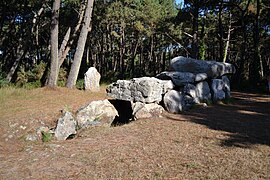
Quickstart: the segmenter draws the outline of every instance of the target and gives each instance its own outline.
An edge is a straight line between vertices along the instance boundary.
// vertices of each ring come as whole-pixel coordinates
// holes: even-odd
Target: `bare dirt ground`
[[[62,142],[56,141],[44,142],[28,142],[24,140],[25,135],[34,131],[38,127],[44,124],[53,127],[60,114],[60,109],[68,108],[74,112],[81,106],[93,100],[106,98],[104,87],[100,93],[93,93],[75,90],[69,90],[62,88],[54,90],[44,88],[33,90],[20,90],[4,91],[0,97],[0,179],[270,179],[270,96],[233,92],[234,101],[229,104],[222,104],[205,107],[196,107],[182,115],[164,114],[164,118],[147,119],[139,120],[120,126],[108,128],[100,127],[88,129],[80,132],[76,138]]]

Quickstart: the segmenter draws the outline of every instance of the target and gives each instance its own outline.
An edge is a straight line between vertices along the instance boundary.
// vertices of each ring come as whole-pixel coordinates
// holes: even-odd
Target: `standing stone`
[[[189,105],[190,104],[198,104],[199,102],[199,100],[197,96],[197,91],[196,86],[195,86],[192,84],[188,84],[184,86],[183,91],[184,94],[189,96],[190,98],[187,97],[185,98]]]
[[[165,94],[164,98],[163,102],[164,100],[164,105],[167,111],[171,113],[178,113],[182,112],[185,108],[184,99],[184,97],[181,92],[179,92],[175,90],[173,90],[169,91],[169,92]]]
[[[69,112],[65,112],[63,116],[64,117],[59,118],[57,124],[57,126],[55,130],[55,136],[57,139],[58,140],[63,140],[67,139],[70,135],[72,135],[76,134],[76,121],[74,119],[73,115]]]
[[[205,81],[201,81],[203,82],[200,82],[196,84],[196,88],[197,96],[200,102],[209,102],[211,99],[211,93],[208,83]]]
[[[224,84],[223,90],[225,93],[225,97],[226,99],[231,97],[231,95],[230,91],[231,93],[230,88],[230,81],[227,76],[222,76],[222,80]]]
[[[213,101],[216,101],[214,102],[225,99],[225,92],[223,90],[224,88],[224,84],[223,80],[219,79],[212,79],[212,83],[211,87],[213,92]]]
[[[221,77],[222,75],[235,73],[235,68],[232,64],[219,62],[213,61],[198,60],[196,59],[188,58],[181,56],[177,57],[176,57],[171,60],[171,66],[175,71],[184,72],[188,72],[196,74],[201,73],[206,73],[208,77],[212,78]]]
[[[146,104],[139,102],[137,102],[132,104],[133,113],[132,113],[135,120],[145,118],[160,117],[163,112],[164,112],[164,108],[156,103]]]
[[[100,90],[100,84],[99,86],[101,76],[100,74],[95,67],[90,67],[86,73],[85,72],[84,78],[85,90],[89,90],[95,92]]]
[[[77,122],[79,127],[82,128],[90,126],[110,126],[113,121],[118,114],[118,113],[114,106],[106,99],[106,100],[93,101],[84,107],[80,108],[77,112],[76,117]]]

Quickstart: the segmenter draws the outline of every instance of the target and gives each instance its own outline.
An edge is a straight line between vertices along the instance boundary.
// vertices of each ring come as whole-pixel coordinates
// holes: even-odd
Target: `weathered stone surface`
[[[195,86],[192,84],[188,84],[184,86],[183,91],[184,94],[189,96],[192,98],[184,98],[186,99],[188,104],[195,104],[199,103],[199,100],[197,96],[197,91],[196,86]]]
[[[213,92],[213,97],[212,95],[213,101],[217,101],[225,99],[225,92],[223,91],[224,87],[224,83],[223,80],[219,79],[212,79],[212,83],[211,87]]]
[[[70,135],[75,134],[76,134],[76,124],[77,124],[73,116],[70,112],[65,112],[63,116],[64,117],[59,118],[57,124],[55,131],[55,136],[57,140],[63,140],[67,139]]]
[[[125,80],[119,80],[116,82],[109,85],[107,89],[107,95],[111,97],[119,100],[123,100],[135,102],[151,103],[155,102],[159,103],[162,99],[162,95],[166,93],[168,90],[173,89],[173,85],[171,81],[167,80],[167,81],[162,80],[152,77],[144,77],[140,78],[133,78],[133,79],[129,81]]]
[[[179,113],[181,112],[185,109],[184,105],[185,107],[184,97],[181,92],[179,92],[175,90],[172,90],[170,91],[165,94],[163,102],[164,102],[164,105],[167,111],[171,113]]]
[[[106,90],[107,91],[107,95],[111,97],[119,100],[132,101],[134,100],[134,97],[132,96],[131,87],[133,83],[131,81],[127,80],[117,80],[117,82],[115,82],[109,85]]]
[[[230,85],[230,81],[227,76],[222,76],[222,80],[224,84],[223,90],[225,93],[225,98],[230,98],[231,96]]]
[[[210,88],[207,82],[205,81],[203,81],[196,84],[196,89],[197,97],[199,100],[199,102],[207,102],[211,100],[211,95]]]
[[[208,77],[206,73],[199,73],[195,75],[195,82],[198,82],[205,81]]]
[[[86,73],[84,75],[84,80],[85,90],[89,90],[95,92],[95,91],[99,91],[100,89],[100,84],[99,86],[101,76],[100,74],[95,67],[90,67]]]
[[[167,72],[163,72],[157,75],[156,78],[163,80],[172,80],[173,83],[177,86],[181,86],[185,85],[189,83],[194,83],[195,77],[196,76],[192,73],[186,72],[176,72],[178,71],[171,72],[165,71]]]
[[[101,100],[97,101],[93,101],[84,107],[80,108],[77,112],[76,115],[76,119],[79,127],[82,128],[90,126],[110,126],[113,121],[118,114],[118,113],[114,106],[107,100]]]
[[[160,117],[163,112],[164,112],[164,108],[156,103],[146,104],[139,102],[137,102],[132,104],[133,114],[133,116],[135,120],[144,118],[159,117]]]
[[[184,72],[188,72],[196,74],[201,73],[206,73],[208,77],[213,78],[219,77],[223,75],[228,74],[235,73],[235,68],[232,64],[219,62],[213,61],[198,60],[190,58],[179,56],[180,57],[176,57],[171,60],[171,66],[175,71]]]

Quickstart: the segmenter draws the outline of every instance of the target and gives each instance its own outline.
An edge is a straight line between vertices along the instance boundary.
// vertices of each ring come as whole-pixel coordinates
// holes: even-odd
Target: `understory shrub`
[[[40,64],[35,64],[33,68],[28,70],[25,70],[25,67],[20,67],[20,68],[17,74],[16,85],[20,86],[21,87],[36,88],[41,86],[41,85],[40,81],[45,71],[46,67],[46,63],[42,62],[38,63]]]

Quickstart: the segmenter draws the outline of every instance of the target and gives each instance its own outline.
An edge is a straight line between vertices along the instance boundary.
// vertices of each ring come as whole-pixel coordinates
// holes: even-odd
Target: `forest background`
[[[12,85],[26,87],[55,86],[66,86],[70,88],[82,87],[82,79],[88,68],[92,66],[96,67],[101,74],[103,81],[111,82],[117,79],[125,79],[144,76],[153,76],[168,69],[170,60],[174,57],[179,55],[205,60],[214,60],[222,62],[228,62],[234,64],[237,70],[236,74],[231,77],[233,88],[249,90],[258,90],[260,85],[266,87],[265,80],[270,68],[270,0],[187,0],[183,1],[167,0],[47,0],[1,0],[0,8],[0,87]]]

